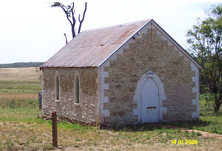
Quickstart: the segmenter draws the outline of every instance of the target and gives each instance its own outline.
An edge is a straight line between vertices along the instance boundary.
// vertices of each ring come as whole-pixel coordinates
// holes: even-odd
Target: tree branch
[[[69,20],[70,15],[67,7],[64,5],[58,2],[54,2],[51,6],[52,7],[59,7],[63,10],[66,15],[67,20],[69,21],[72,26],[72,23],[70,19]]]
[[[68,44],[67,37],[65,33],[64,34],[66,40],[66,44]]]
[[[73,38],[76,37],[75,28],[76,20],[74,15],[75,11],[74,6],[74,2],[72,2],[71,5],[72,5],[71,8],[71,12],[72,20],[73,22],[71,26],[72,36]]]
[[[75,5],[73,1],[70,5],[68,5],[66,6],[62,4],[59,2],[55,2],[53,3],[49,6],[54,7],[59,7],[63,10],[66,15],[66,17],[69,22],[71,26],[72,36],[73,38],[76,37],[77,33],[75,31],[76,20],[74,15],[75,13],[74,5]],[[83,14],[82,21],[80,18],[80,14],[78,19],[80,24],[79,23],[78,33],[80,33],[83,21],[84,21],[86,10],[87,12],[87,2],[85,2],[85,8]],[[66,38],[66,35],[65,36]],[[66,39],[67,41],[67,38]]]
[[[78,19],[79,19],[80,25],[79,26],[78,33],[80,33],[82,24],[84,20],[86,11],[87,9],[87,2],[85,2],[85,8],[83,14],[82,20],[80,20],[80,13]]]

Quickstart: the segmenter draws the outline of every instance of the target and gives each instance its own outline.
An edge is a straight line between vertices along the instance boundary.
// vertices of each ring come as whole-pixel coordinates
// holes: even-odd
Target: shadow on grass
[[[115,126],[105,127],[101,127],[101,129],[117,131],[128,132],[147,131],[161,130],[166,129],[164,126],[164,129],[161,125],[157,124],[138,124],[136,125],[119,126]]]
[[[182,128],[193,129],[195,127],[204,127],[212,124],[212,122],[210,121],[206,121],[198,120],[200,121],[185,122],[179,122],[181,121],[177,122],[171,122],[166,124],[171,125],[173,126]]]
[[[208,122],[199,120],[200,121],[186,122],[176,122],[164,123],[146,124],[129,125],[127,126],[119,126],[103,127],[100,129],[107,129],[117,131],[131,132],[144,131],[164,130],[171,129],[177,129],[181,128],[192,129],[194,128],[207,126],[212,124],[212,122]]]
[[[221,116],[222,115],[222,111],[216,112],[215,113],[212,109],[210,110],[204,110],[200,111],[200,116],[204,116],[202,117],[207,116]]]
[[[181,127],[190,129],[195,128],[205,127],[214,125],[215,126],[219,124],[220,124],[220,118],[222,114],[222,112],[214,112],[210,111],[212,112],[203,112],[201,113],[200,111],[200,119],[199,121],[183,122],[171,122],[166,124],[172,125],[177,127]]]

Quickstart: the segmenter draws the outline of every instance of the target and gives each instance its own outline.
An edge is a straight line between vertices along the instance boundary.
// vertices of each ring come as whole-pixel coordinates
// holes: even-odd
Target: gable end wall
[[[142,29],[138,35],[135,35],[135,39],[131,39],[126,43],[111,57],[99,68],[99,72],[102,78],[99,91],[103,93],[100,97],[100,109],[101,113],[100,116],[101,122],[105,125],[122,125],[140,123],[141,121],[138,115],[140,108],[138,103],[140,99],[139,95],[135,101],[135,93],[137,84],[139,80],[147,71],[151,70],[159,77],[163,84],[165,94],[160,106],[163,110],[160,121],[187,121],[199,119],[199,102],[199,70],[197,66],[193,64],[187,56],[179,50],[180,48],[176,46],[174,42],[167,37],[156,25],[149,24]]]

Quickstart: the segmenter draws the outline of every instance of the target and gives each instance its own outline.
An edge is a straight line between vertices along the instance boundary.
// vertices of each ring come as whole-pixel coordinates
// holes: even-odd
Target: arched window
[[[59,100],[60,96],[60,81],[58,73],[56,76],[56,91],[55,96],[56,94],[56,100]]]
[[[80,88],[79,77],[76,73],[75,80],[75,91],[74,89],[75,93],[75,102],[78,103],[79,103],[80,94],[79,96]]]

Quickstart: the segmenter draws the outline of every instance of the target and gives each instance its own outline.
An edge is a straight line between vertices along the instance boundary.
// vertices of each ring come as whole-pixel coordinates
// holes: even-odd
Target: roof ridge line
[[[145,19],[147,20],[143,20],[131,22],[119,24],[109,26],[98,28],[85,30],[81,32],[88,32],[97,31],[104,30],[112,28],[126,26],[132,24],[145,22],[144,23],[150,22],[149,21],[153,19]]]

